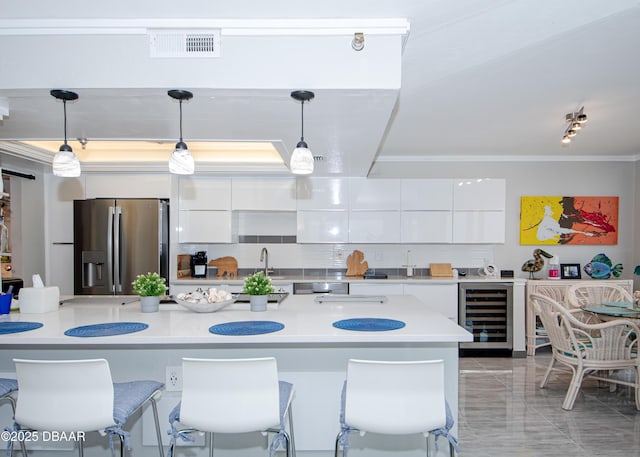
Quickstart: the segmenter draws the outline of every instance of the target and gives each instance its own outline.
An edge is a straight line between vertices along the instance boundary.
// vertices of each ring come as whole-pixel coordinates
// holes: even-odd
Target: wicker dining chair
[[[552,358],[540,386],[545,387],[553,370],[557,370],[556,362],[571,369],[572,377],[562,408],[568,411],[572,409],[583,380],[587,377],[608,383],[626,385],[634,388],[636,409],[640,410],[640,360],[638,356],[638,341],[640,330],[636,324],[629,320],[619,319],[597,324],[586,324],[577,319],[565,306],[546,296],[533,293],[531,298],[550,339],[552,347]],[[617,370],[632,370],[634,375],[632,381],[612,376]]]
[[[630,293],[621,286],[614,284],[608,284],[604,282],[592,281],[573,284],[567,291],[566,298],[571,308],[580,308],[591,305],[600,305],[606,302],[627,302],[632,303],[633,299]]]

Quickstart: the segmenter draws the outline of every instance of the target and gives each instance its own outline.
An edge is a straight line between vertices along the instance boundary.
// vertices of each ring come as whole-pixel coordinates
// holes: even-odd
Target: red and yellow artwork
[[[618,197],[611,196],[599,197],[534,196],[522,196],[521,201],[520,230],[520,245],[615,245],[618,241],[617,231],[618,227]]]

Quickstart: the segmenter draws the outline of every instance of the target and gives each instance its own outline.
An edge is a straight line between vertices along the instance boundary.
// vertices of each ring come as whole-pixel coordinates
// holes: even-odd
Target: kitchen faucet
[[[268,251],[266,247],[263,247],[261,251],[260,258],[260,262],[264,262],[264,272],[265,276],[268,276],[270,272],[268,262],[268,255],[269,257]]]

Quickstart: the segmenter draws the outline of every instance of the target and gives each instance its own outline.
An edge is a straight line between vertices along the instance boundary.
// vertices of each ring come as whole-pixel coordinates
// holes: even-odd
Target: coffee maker
[[[192,255],[190,263],[191,271],[191,276],[194,278],[206,278],[207,274],[207,255],[206,251],[199,251]]]

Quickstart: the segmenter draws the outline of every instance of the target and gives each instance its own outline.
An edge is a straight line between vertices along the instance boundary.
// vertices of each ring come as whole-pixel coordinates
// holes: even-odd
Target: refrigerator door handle
[[[122,291],[120,249],[121,239],[120,228],[122,213],[122,208],[118,206],[114,207],[115,213],[113,221],[113,248],[114,270],[114,286],[116,293],[121,293]]]
[[[115,293],[115,289],[113,275],[114,256],[113,255],[114,251],[113,246],[113,234],[114,220],[115,208],[110,206],[108,210],[107,235],[107,265],[108,283],[111,284],[111,294]]]

